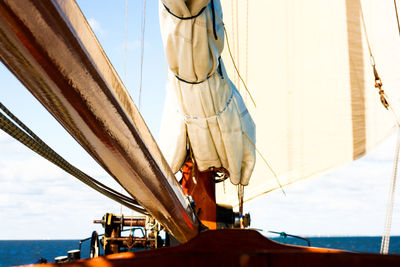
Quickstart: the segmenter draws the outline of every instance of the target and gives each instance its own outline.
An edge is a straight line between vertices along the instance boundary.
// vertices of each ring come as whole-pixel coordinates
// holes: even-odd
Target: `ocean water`
[[[79,240],[0,240],[0,266],[8,266],[28,264],[37,262],[39,258],[45,258],[50,262],[54,262],[54,258],[58,256],[66,255],[68,250],[78,249],[79,245]],[[381,237],[310,237],[311,246],[318,247],[332,248],[353,251],[362,252],[379,253],[380,247]],[[396,254],[400,254],[400,236],[390,238],[390,253]],[[288,244],[302,245],[306,246],[308,244],[305,241],[292,238],[270,238],[276,241]],[[82,245],[81,257],[84,258],[88,257],[89,253],[89,246],[88,242],[84,242]]]

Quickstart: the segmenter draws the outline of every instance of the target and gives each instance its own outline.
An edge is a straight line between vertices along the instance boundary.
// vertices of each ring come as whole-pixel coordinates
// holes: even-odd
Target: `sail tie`
[[[203,13],[203,12],[206,8],[208,6],[205,6],[195,15],[188,17],[182,17],[175,14],[163,3],[163,5],[167,11],[169,13],[173,16],[181,20],[190,20],[196,18]]]
[[[207,78],[201,81],[196,82],[188,81],[182,78],[177,75],[174,76],[180,81],[189,84],[195,85],[200,84],[208,80],[215,72],[207,76]],[[221,57],[218,57],[218,64],[217,71],[221,78],[222,79],[224,79],[223,72],[222,73]]]
[[[218,37],[216,31],[216,18],[215,13],[214,2],[215,1],[211,0],[211,8],[212,14],[213,30],[214,37],[217,41],[218,39]]]
[[[52,149],[45,143],[13,114],[0,102],[0,108],[4,113],[0,112],[0,129],[1,129],[12,137],[32,150],[70,174],[82,182],[111,199],[131,209],[147,215],[147,211],[140,207],[137,201],[120,193],[96,180],[69,163]]]
[[[208,76],[207,77],[207,78],[201,81],[197,82],[188,81],[182,78],[177,75],[174,76],[180,81],[188,84],[190,84],[195,85],[200,84],[208,80],[212,75],[212,74]]]
[[[175,14],[163,3],[163,5],[167,11],[169,13],[173,16],[181,20],[190,20],[196,18],[203,13],[204,10],[206,9],[207,5],[202,8],[197,14],[189,17],[182,17]],[[216,19],[215,12],[214,1],[212,0],[210,2],[212,16],[213,28],[213,34],[215,39],[218,40],[218,37],[216,31]]]

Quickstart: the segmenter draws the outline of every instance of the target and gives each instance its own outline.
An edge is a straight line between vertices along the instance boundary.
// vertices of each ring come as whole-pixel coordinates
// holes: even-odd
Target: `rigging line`
[[[394,120],[397,127],[400,128],[400,124],[399,115],[398,117],[397,113],[393,107],[393,106],[388,99],[389,99],[389,98],[386,93],[383,93],[384,96],[387,100],[389,107],[390,111],[391,110],[393,117]]]
[[[389,106],[395,118],[398,128],[398,132],[394,163],[391,186],[390,188],[386,211],[386,215],[384,229],[384,233],[382,237],[381,243],[380,254],[388,254],[389,250],[390,236],[392,220],[393,212],[395,201],[395,193],[397,178],[397,174],[399,158],[400,146],[400,126],[398,118],[391,104]],[[394,0],[394,4],[399,35],[400,35],[400,26],[398,13],[397,8],[396,0]]]
[[[395,194],[397,175],[399,157],[400,147],[400,129],[399,127],[398,132],[397,141],[395,153],[394,165],[393,170],[391,187],[390,188],[385,221],[384,233],[382,237],[380,252],[382,254],[387,254],[389,250],[390,235],[391,229],[393,211],[395,199]]]
[[[128,0],[126,0],[125,7],[125,22],[124,41],[124,71],[123,75],[124,75],[123,79],[124,79],[125,86],[127,86],[127,48],[128,30]],[[122,203],[120,206],[120,213],[122,216]],[[122,187],[121,189],[121,194],[122,192]]]
[[[390,236],[392,220],[393,211],[394,203],[394,198],[398,167],[400,147],[400,132],[399,121],[397,116],[393,108],[389,103],[387,97],[382,88],[382,82],[378,74],[376,69],[375,62],[367,33],[363,10],[360,4],[360,15],[362,20],[363,28],[367,43],[370,55],[370,62],[373,69],[374,74],[375,78],[375,87],[379,89],[380,100],[386,109],[390,108],[395,119],[396,123],[398,127],[398,135],[392,175],[392,181],[390,189],[389,194],[388,202],[386,210],[386,215],[384,229],[384,233],[382,237],[380,253],[383,254],[387,254],[389,249]],[[396,9],[396,16],[397,14],[397,7]],[[396,2],[395,5],[396,8]],[[400,27],[399,30],[400,33]]]
[[[95,183],[98,186],[100,186],[116,194],[120,197],[123,198],[128,201],[134,201],[134,200],[124,195],[119,193],[111,188],[110,188],[98,181],[92,178],[70,164],[65,160],[58,154],[53,150],[42,140],[34,133],[23,123],[13,114],[0,102],[0,109],[19,126],[36,142],[42,147],[45,149],[48,154],[54,158],[62,159],[61,160],[62,164],[66,166],[66,168],[68,168],[72,170],[70,171],[77,173],[77,175],[82,176],[88,178],[88,180],[92,180],[91,182]],[[134,204],[138,204],[136,201]]]
[[[400,24],[399,20],[398,11],[397,7],[396,0],[394,0],[395,11],[396,15],[397,24],[399,32],[399,36],[400,34]]]
[[[36,142],[31,137],[21,130],[14,124],[5,116],[0,112],[0,128],[14,138],[29,148],[48,160],[54,164],[55,164],[80,180],[89,186],[93,188],[99,192],[116,201],[124,203],[124,205],[128,207],[136,210],[141,209],[133,204],[121,199],[108,191],[92,183],[77,175],[70,169],[60,164],[59,159],[54,159],[56,158],[49,157],[48,152]]]
[[[243,132],[244,136],[247,138],[250,143],[254,148],[258,154],[259,154],[262,159],[273,175],[277,182],[284,195],[286,196],[286,192],[284,191],[283,187],[280,182],[276,173],[268,162],[263,155],[257,148],[256,146],[246,133]]]
[[[235,26],[234,28],[235,23],[234,18],[235,18],[234,13],[235,15],[234,8],[234,1],[230,1],[231,3],[231,31],[232,35],[231,35],[233,40],[235,40]],[[237,76],[235,73],[233,79],[234,79],[234,83],[235,85],[238,84],[237,77]],[[232,46],[233,54],[237,54],[235,52],[235,42],[233,42],[233,48]]]
[[[146,0],[143,0],[143,12],[142,16],[143,16],[142,22],[141,41],[141,56],[140,71],[140,75],[139,94],[139,112],[141,108],[141,102],[142,88],[143,72],[143,68],[144,50],[144,44],[145,32],[146,14]]]
[[[367,32],[366,27],[363,10],[362,11],[362,7],[360,4],[360,14],[362,21],[363,30],[364,32],[370,56],[370,63],[373,69],[375,78],[375,87],[379,89],[379,92],[381,99],[382,104],[388,109],[389,107],[394,117],[396,125],[400,128],[400,121],[398,116],[392,105],[390,103],[389,98],[382,88],[382,82],[377,72],[376,67],[375,60],[372,51]],[[396,0],[394,0],[395,5],[397,22],[399,30],[399,36],[400,34],[400,27],[397,10]]]
[[[249,40],[248,36],[249,37],[248,31],[249,27],[249,2],[250,1],[246,0],[246,36],[245,51],[246,55],[244,56],[246,57],[245,60],[246,60],[245,65],[246,66],[245,73],[245,78],[247,82],[249,81],[248,76],[248,57],[249,53],[248,52]]]
[[[362,20],[362,23],[363,29],[367,43],[370,56],[370,63],[372,67],[375,79],[375,86],[379,91],[380,100],[383,106],[387,109],[388,109],[389,105],[387,98],[386,99],[384,91],[382,88],[382,82],[378,74],[376,67],[375,61],[370,44],[366,28],[366,25],[362,8],[361,3],[360,4],[360,16]]]
[[[375,61],[373,56],[367,32],[366,27],[365,18],[364,20],[364,15],[361,3],[360,4],[360,15],[362,22],[363,30],[365,35],[368,48],[371,61],[371,65],[375,65]]]
[[[135,201],[124,196],[126,199],[121,198],[116,194],[110,196],[111,192],[95,184],[84,176],[80,176],[78,172],[83,173],[78,170],[73,169],[73,166],[69,164],[62,164],[66,162],[61,156],[50,150],[59,157],[54,157],[49,151],[49,149],[47,149],[34,139],[19,128],[5,116],[0,112],[0,128],[20,142],[25,145],[29,148],[48,160],[54,164],[58,166],[88,185],[100,192],[106,195],[115,200],[114,198],[121,199],[122,202],[126,202],[130,205],[136,205]],[[94,180],[94,179],[86,175],[88,177]]]
[[[0,128],[14,138],[32,150],[67,172],[97,191],[118,202],[130,208],[142,213],[147,213],[143,208],[139,207],[137,202],[133,199],[125,196],[106,186],[87,175],[69,163],[49,147],[26,126],[19,120],[4,106],[0,102],[0,107],[9,118],[9,119],[2,113],[0,113]],[[21,128],[17,127],[16,122]],[[14,124],[10,119],[14,120]]]
[[[237,67],[236,66],[234,59],[231,52],[229,43],[226,28],[225,30],[225,26],[224,29],[225,37],[228,49],[229,54],[231,58],[233,65],[237,73],[245,88],[253,103],[256,108],[256,104],[246,84],[242,78]]]
[[[125,84],[127,81],[126,82],[127,76],[127,48],[128,30],[128,0],[126,0],[125,11],[125,22],[124,39],[124,77],[123,77]]]
[[[240,34],[239,27],[239,11],[238,0],[235,1],[236,7],[236,40],[233,41],[236,41],[236,56],[235,54],[237,61],[237,67],[239,71],[240,69],[240,57],[239,40],[239,32]],[[238,81],[237,87],[238,85],[238,89],[240,92],[240,84]]]

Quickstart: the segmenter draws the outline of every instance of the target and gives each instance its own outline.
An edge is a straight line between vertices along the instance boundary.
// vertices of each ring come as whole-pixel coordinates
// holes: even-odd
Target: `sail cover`
[[[222,9],[219,0],[161,0],[159,10],[161,31],[169,67],[169,71],[165,106],[160,133],[160,146],[173,171],[177,172],[184,163],[190,147],[199,170],[204,171],[214,167],[218,168],[222,167],[228,171],[232,184],[248,185],[255,162],[255,126],[241,96],[235,86],[229,79],[224,66],[223,61],[220,57],[224,46],[224,31],[222,19]]]
[[[360,14],[361,6],[365,17],[366,28],[378,71],[383,83],[383,87],[394,109],[400,111],[400,74],[399,70],[400,58],[400,43],[393,2],[365,0],[350,0],[330,1],[313,0],[299,1],[295,0],[265,1],[235,0],[221,0],[224,13],[224,21],[232,53],[241,74],[256,101],[256,108],[252,105],[248,96],[238,78],[226,49],[222,54],[228,74],[242,95],[257,126],[257,148],[276,173],[281,184],[285,185],[326,171],[354,160],[368,152],[394,131],[393,115],[380,104],[378,91],[374,86],[374,77],[370,63],[368,48]],[[279,188],[276,178],[258,154],[257,161],[250,183],[245,189],[245,200],[251,199],[261,194]],[[218,187],[217,198],[219,202],[235,203],[236,195],[231,193],[230,185],[227,183]]]

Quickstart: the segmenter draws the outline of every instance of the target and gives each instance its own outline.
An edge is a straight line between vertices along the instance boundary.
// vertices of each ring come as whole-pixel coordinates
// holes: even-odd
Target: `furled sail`
[[[160,4],[160,25],[169,68],[166,103],[160,133],[160,146],[175,173],[180,169],[186,158],[189,145],[193,153],[198,169],[204,171],[213,167],[218,168],[222,167],[228,170],[230,179],[233,184],[247,185],[249,181],[255,162],[255,126],[241,96],[233,84],[229,79],[220,56],[224,45],[224,32],[220,2],[216,0],[180,0],[176,1],[162,0]]]
[[[378,72],[383,82],[383,87],[394,109],[400,109],[400,71],[400,42],[393,3],[389,1],[355,0],[328,1],[312,0],[303,1],[289,0],[275,1],[221,0],[224,14],[224,21],[233,56],[241,74],[256,101],[256,108],[252,105],[248,96],[238,78],[226,49],[222,55],[229,75],[241,93],[257,126],[257,148],[276,173],[281,184],[286,185],[323,172],[356,159],[368,152],[393,132],[394,125],[393,115],[380,104],[378,91],[374,86],[374,79],[367,44],[360,13],[361,4],[364,13],[367,33],[375,59]],[[280,187],[278,182],[258,154],[257,161],[249,186],[245,190],[245,201]],[[217,188],[217,201],[234,204],[237,200],[228,183]]]

